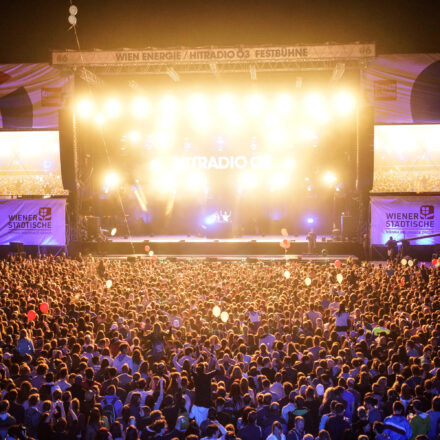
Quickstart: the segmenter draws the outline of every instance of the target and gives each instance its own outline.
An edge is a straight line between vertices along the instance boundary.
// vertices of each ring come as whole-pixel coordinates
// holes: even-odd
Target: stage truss
[[[375,56],[375,45],[355,43],[342,45],[329,44],[312,46],[308,45],[271,47],[197,48],[192,49],[184,48],[158,49],[154,48],[142,50],[125,49],[117,51],[53,51],[52,62],[59,67],[79,71],[84,80],[95,85],[100,84],[96,75],[119,75],[123,74],[144,75],[167,75],[176,82],[180,80],[181,75],[192,74],[217,75],[235,73],[249,73],[251,80],[256,80],[259,73],[315,71],[333,71],[332,79],[337,79],[342,76],[345,70],[364,69]]]

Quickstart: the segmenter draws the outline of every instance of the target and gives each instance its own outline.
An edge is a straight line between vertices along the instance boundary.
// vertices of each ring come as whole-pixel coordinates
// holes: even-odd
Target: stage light
[[[104,179],[104,182],[107,188],[108,187],[110,189],[116,188],[120,181],[119,175],[116,172],[112,171],[107,173]]]
[[[262,114],[264,110],[264,107],[265,103],[263,97],[259,94],[253,94],[247,98],[246,103],[246,107],[248,112],[253,116],[258,116]]]
[[[95,116],[95,123],[100,126],[102,126],[105,122],[105,118],[103,114],[99,113]]]
[[[311,129],[306,127],[301,130],[301,137],[303,141],[311,141],[317,139],[317,135]]]
[[[119,116],[120,115],[122,110],[121,107],[120,101],[116,98],[110,98],[106,100],[105,105],[105,111],[107,115],[111,118],[115,118]]]
[[[239,185],[247,189],[251,189],[256,187],[257,185],[257,179],[255,174],[250,172],[246,172],[240,177],[239,181]]]
[[[137,97],[132,100],[131,107],[132,115],[136,118],[140,119],[146,117],[150,110],[150,108],[149,104],[146,98],[142,97]]]
[[[215,214],[210,214],[212,215],[207,216],[204,221],[205,224],[207,225],[211,225],[215,223],[216,222],[216,218]]]
[[[277,97],[275,101],[275,105],[276,109],[279,113],[284,115],[288,114],[292,111],[293,107],[293,100],[291,96],[287,94],[282,94]]]
[[[273,190],[277,190],[285,188],[287,185],[289,180],[286,174],[279,172],[271,176],[270,181],[270,189]]]
[[[341,115],[346,116],[352,113],[355,107],[355,100],[354,96],[350,93],[346,91],[341,91],[334,95],[333,103],[335,110]]]
[[[130,131],[129,135],[128,135],[130,142],[134,144],[140,141],[141,136],[139,132],[135,130],[131,130],[133,131]]]
[[[285,160],[283,164],[285,169],[290,170],[294,169],[296,165],[295,161],[293,159],[289,158]]]
[[[320,109],[322,110],[316,112],[314,116],[317,122],[322,123],[327,123],[330,119],[330,113],[324,108]]]
[[[309,225],[310,223],[310,225],[315,223],[315,219],[312,217],[308,217],[306,220]]]
[[[94,105],[93,101],[87,98],[82,98],[84,99],[79,100],[77,104],[76,108],[78,115],[82,118],[90,117],[94,110]]]
[[[324,183],[330,186],[336,183],[337,178],[335,174],[329,171],[324,174],[323,179]]]

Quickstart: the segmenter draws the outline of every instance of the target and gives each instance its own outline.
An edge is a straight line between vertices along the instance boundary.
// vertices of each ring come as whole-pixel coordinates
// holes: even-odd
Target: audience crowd
[[[68,191],[64,190],[60,174],[54,174],[36,174],[22,175],[18,176],[13,174],[0,174],[0,181],[1,195],[4,196],[31,195],[67,195]]]
[[[440,321],[439,270],[431,265],[404,266],[394,261],[378,265],[348,261],[339,264],[304,262],[264,262],[148,259],[136,260],[52,257],[29,258],[12,256],[0,262],[0,437],[12,439],[159,440],[239,439],[246,440],[429,440],[439,439],[440,401]]]
[[[373,192],[414,192],[418,193],[423,192],[440,192],[440,175],[437,169],[426,169],[422,168],[418,169],[413,167],[404,169],[383,167],[385,168],[376,167],[374,173],[374,179]]]

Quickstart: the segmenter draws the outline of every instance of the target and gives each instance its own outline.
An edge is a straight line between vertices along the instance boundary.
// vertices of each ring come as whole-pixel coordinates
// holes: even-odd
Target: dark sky
[[[412,0],[353,1],[337,0],[330,1],[318,0],[295,1],[279,0],[158,0],[154,1],[136,0],[74,0],[79,9],[77,26],[80,43],[83,49],[105,49],[179,46],[291,44],[336,42],[340,43],[361,42],[376,42],[377,54],[392,53],[435,52],[440,50],[440,1]],[[0,63],[13,62],[50,62],[50,49],[76,49],[76,42],[67,22],[69,1],[65,0],[0,0]]]

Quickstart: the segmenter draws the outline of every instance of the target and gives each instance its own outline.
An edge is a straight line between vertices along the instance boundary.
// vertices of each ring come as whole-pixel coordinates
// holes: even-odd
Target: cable
[[[119,188],[116,189],[119,202],[123,215],[125,224],[129,238],[132,254],[135,254],[134,244],[131,232],[127,218],[126,212]],[[107,144],[105,140],[104,133],[102,125],[100,125],[99,130],[100,134],[104,147],[108,163],[110,167],[112,167],[112,163],[108,149]],[[84,67],[85,64],[81,51],[81,47],[76,26],[77,25],[72,25],[74,32],[77,48],[80,54],[81,63]],[[93,91],[88,81],[87,84],[91,97],[94,98]],[[72,0],[69,0],[70,5],[73,5]]]

